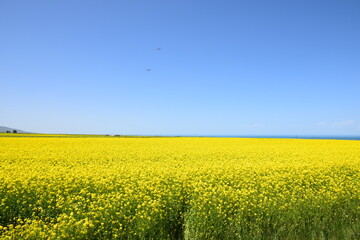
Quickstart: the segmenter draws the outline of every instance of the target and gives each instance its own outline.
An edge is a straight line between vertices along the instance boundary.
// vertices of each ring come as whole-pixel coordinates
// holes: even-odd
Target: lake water
[[[297,139],[326,139],[345,140],[360,140],[360,136],[349,136],[331,135],[327,136],[317,135],[238,135],[234,136],[228,135],[211,135],[207,136],[200,136],[203,137],[214,137],[233,138],[278,138]]]

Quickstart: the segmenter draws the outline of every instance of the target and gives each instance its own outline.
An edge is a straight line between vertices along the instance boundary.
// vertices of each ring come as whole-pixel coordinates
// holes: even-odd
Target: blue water
[[[319,135],[235,135],[209,135],[207,136],[200,136],[203,137],[213,137],[232,138],[277,138],[296,139],[326,139],[345,140],[360,140],[360,136],[350,136],[330,135],[323,135],[325,136]]]

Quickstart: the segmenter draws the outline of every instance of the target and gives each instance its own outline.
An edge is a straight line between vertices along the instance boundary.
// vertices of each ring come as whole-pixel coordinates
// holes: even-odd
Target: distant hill
[[[19,133],[30,133],[19,129],[12,128],[1,126],[0,127],[0,133],[7,133],[5,132],[10,131],[12,134],[13,130],[16,130],[18,134]]]

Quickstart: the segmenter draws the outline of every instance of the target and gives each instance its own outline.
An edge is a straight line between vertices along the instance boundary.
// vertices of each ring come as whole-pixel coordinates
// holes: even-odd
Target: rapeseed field
[[[334,140],[215,138],[149,138],[79,137],[12,137],[5,135],[0,138],[0,239],[292,239],[360,239],[360,141]]]

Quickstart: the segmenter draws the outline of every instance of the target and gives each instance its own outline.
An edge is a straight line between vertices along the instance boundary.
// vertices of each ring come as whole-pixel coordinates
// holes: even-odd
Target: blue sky
[[[58,133],[177,135],[360,135],[360,1],[309,1],[303,0],[285,1],[238,1],[141,0],[109,1],[13,1],[2,0],[0,4],[0,74],[1,100],[0,125],[36,132]]]

